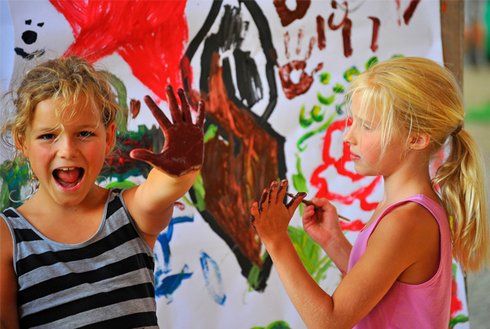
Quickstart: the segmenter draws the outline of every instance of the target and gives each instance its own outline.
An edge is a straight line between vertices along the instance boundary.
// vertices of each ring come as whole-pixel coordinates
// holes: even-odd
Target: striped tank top
[[[139,234],[127,210],[119,190],[111,190],[105,206],[104,217],[96,234],[87,241],[79,244],[66,244],[55,242],[47,238],[35,228],[13,208],[6,209],[1,216],[9,227],[13,241],[13,263],[18,285],[17,301],[21,328],[157,328],[156,307],[154,285],[154,264],[152,250]]]

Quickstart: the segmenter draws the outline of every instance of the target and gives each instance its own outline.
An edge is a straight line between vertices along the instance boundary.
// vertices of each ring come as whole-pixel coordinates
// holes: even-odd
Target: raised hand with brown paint
[[[144,100],[159,124],[165,138],[163,147],[160,153],[155,153],[146,149],[135,149],[131,151],[130,156],[135,159],[147,162],[156,168],[172,176],[181,176],[191,171],[200,169],[202,165],[204,152],[203,133],[204,111],[204,103],[200,101],[197,107],[197,117],[194,124],[192,119],[189,102],[186,94],[183,89],[179,88],[177,92],[180,99],[180,109],[172,87],[169,85],[166,89],[168,103],[173,123],[170,121],[159,107],[158,107],[150,96],[145,96]]]

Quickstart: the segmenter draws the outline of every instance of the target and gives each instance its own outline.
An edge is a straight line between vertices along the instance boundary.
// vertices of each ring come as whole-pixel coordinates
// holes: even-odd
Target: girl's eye
[[[53,134],[43,134],[38,137],[38,139],[42,140],[46,140],[46,141],[55,139],[57,137]]]
[[[96,135],[93,132],[89,131],[83,131],[79,133],[80,137],[85,138],[86,138]]]

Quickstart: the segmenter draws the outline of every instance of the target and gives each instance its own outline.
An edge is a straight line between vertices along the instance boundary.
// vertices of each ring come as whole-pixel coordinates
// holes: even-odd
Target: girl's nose
[[[353,144],[354,140],[353,131],[353,125],[347,125],[346,123],[346,125],[343,137],[343,142],[349,144]]]
[[[65,136],[61,136],[57,142],[58,144],[58,153],[60,157],[68,159],[72,158],[76,156],[78,151],[76,143],[72,138]]]

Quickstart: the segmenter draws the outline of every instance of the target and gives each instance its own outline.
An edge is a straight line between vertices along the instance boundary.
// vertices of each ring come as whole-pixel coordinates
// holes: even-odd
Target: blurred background
[[[466,110],[465,128],[473,134],[483,152],[487,171],[486,181],[488,189],[490,185],[490,32],[490,0],[465,0],[465,21],[464,42],[465,46],[464,59],[464,98]],[[479,273],[467,274],[467,292],[470,322],[470,329],[490,329],[490,272],[488,268]]]

